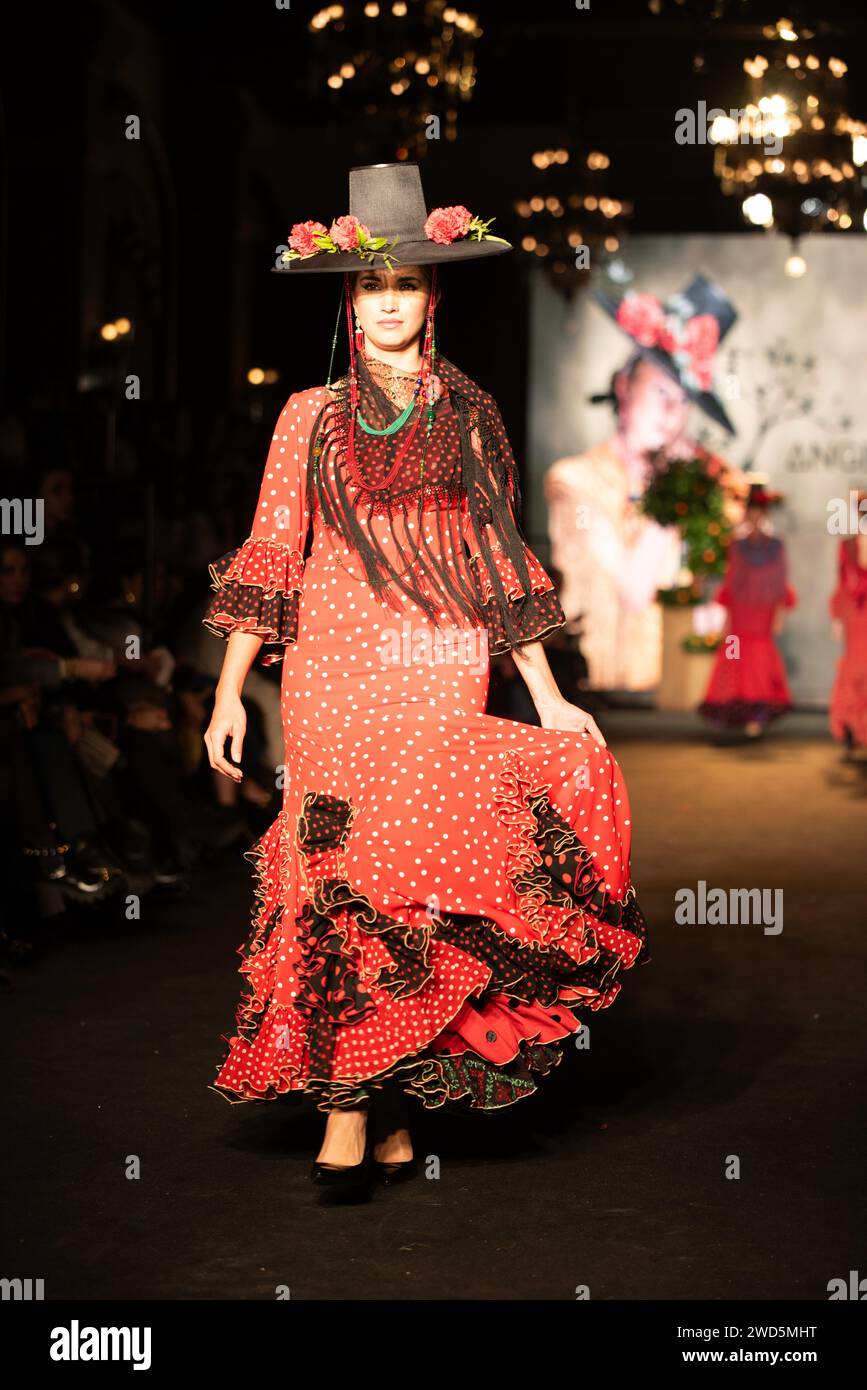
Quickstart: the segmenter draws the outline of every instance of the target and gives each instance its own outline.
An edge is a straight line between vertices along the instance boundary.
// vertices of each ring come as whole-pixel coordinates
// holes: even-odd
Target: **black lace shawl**
[[[367,581],[385,604],[393,604],[396,591],[410,597],[433,622],[444,610],[458,626],[461,618],[487,627],[493,654],[544,636],[566,622],[550,580],[526,543],[519,528],[520,486],[516,462],[495,400],[444,357],[436,358],[436,373],[447,389],[436,404],[428,441],[424,419],[397,476],[385,492],[371,486],[385,479],[408,427],[385,439],[356,430],[356,455],[365,486],[359,486],[348,474],[346,463],[349,417],[349,377],[344,375],[331,389],[334,395],[321,410],[311,434],[307,473],[311,515],[318,505],[323,519],[361,559]],[[385,394],[358,355],[359,403],[366,422],[379,429],[396,418],[399,409]],[[373,515],[387,516],[391,544],[384,550],[374,527],[367,524]],[[430,545],[421,514],[434,507],[440,551]],[[440,556],[449,556],[454,563],[443,564]],[[419,485],[424,452],[424,479]]]

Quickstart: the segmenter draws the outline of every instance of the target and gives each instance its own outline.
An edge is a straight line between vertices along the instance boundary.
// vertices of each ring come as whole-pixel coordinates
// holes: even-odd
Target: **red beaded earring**
[[[356,358],[356,337],[353,332],[352,319],[352,297],[350,276],[347,271],[344,275],[344,303],[349,343],[350,359],[350,436],[358,402],[358,384]]]

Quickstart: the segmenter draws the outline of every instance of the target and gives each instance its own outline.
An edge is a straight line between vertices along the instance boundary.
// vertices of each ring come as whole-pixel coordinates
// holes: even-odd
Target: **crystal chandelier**
[[[570,298],[585,285],[591,272],[606,262],[619,251],[624,221],[632,214],[632,205],[610,195],[607,190],[610,158],[596,149],[573,157],[565,147],[535,151],[531,162],[537,172],[533,194],[514,202],[514,210],[521,222],[518,240],[523,253],[541,262],[555,287]]]
[[[744,60],[743,69],[749,79],[749,98],[741,108],[716,117],[708,134],[715,145],[714,169],[725,195],[741,197],[744,219],[756,226],[775,227],[792,238],[820,230],[844,232],[861,225],[865,207],[865,189],[860,168],[867,160],[867,125],[853,119],[846,110],[846,63],[836,55],[822,56],[814,33],[785,18],[762,30],[769,46]]]
[[[397,159],[424,158],[430,139],[456,139],[459,104],[471,100],[476,79],[474,44],[483,35],[476,16],[441,0],[372,0],[351,5],[332,4],[318,11],[309,22],[310,32],[323,38],[318,61],[322,81],[329,91],[340,94],[340,105],[366,118],[358,129],[358,146],[381,150],[384,142],[390,142]]]

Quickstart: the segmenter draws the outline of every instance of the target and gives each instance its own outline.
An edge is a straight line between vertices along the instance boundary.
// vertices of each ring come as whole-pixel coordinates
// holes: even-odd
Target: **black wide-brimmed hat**
[[[511,244],[487,231],[489,224],[461,205],[427,211],[417,162],[402,162],[361,166],[349,170],[349,215],[334,220],[327,229],[322,223],[300,223],[293,227],[283,264],[273,267],[279,273],[357,271],[368,267],[387,268],[389,263],[396,265],[445,263],[495,255],[512,249]],[[345,242],[355,236],[358,223],[363,231],[358,250],[342,249]]]
[[[696,372],[707,373],[717,348],[736,320],[737,312],[721,287],[698,274],[690,282],[685,289],[662,303],[652,295],[627,292],[620,301],[598,289],[591,291],[594,298],[632,340],[636,352],[657,364],[679,383],[693,401],[713,419],[732,435],[736,432],[723,405],[708,382],[697,378]],[[690,333],[690,327],[710,331]]]

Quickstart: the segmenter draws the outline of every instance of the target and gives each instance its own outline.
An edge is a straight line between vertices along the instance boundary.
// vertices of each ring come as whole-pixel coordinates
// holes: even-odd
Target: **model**
[[[833,737],[843,742],[849,751],[867,749],[867,535],[859,530],[856,534],[842,538],[839,545],[837,584],[829,605],[835,635],[843,644],[843,651],[839,659],[830,701],[830,726]],[[867,506],[867,491],[861,489],[856,495],[859,519]]]
[[[741,728],[748,737],[758,737],[770,723],[792,707],[783,661],[773,636],[781,631],[784,611],[797,605],[797,594],[788,581],[786,552],[783,540],[772,532],[768,509],[782,500],[782,493],[770,491],[763,483],[755,482],[750,487],[743,526],[729,548],[727,573],[714,599],[729,611],[724,640],[718,650],[707,691],[698,712],[714,725]]]
[[[551,675],[540,640],[565,622],[550,579],[520,536],[517,468],[496,402],[435,349],[436,267],[511,249],[462,206],[426,211],[417,165],[406,162],[351,170],[348,217],[295,225],[285,257],[289,272],[343,272],[350,370],[335,383],[293,393],[278,417],[249,539],[212,567],[216,592],[205,622],[229,641],[206,742],[212,766],[236,780],[245,724],[240,692],[253,660],[282,661],[285,780],[282,814],[253,850],[259,879],[255,918],[240,968],[248,984],[214,1088],[241,1102],[307,1091],[329,1118],[311,1175],[326,1200],[366,1197],[374,1177],[393,1180],[415,1172],[405,1101],[493,1110],[531,1094],[590,1012],[612,1004],[624,970],[647,958],[646,931],[630,877],[630,811],[622,774],[590,715],[564,700]],[[514,652],[541,719],[541,729],[485,715],[490,653]]]

